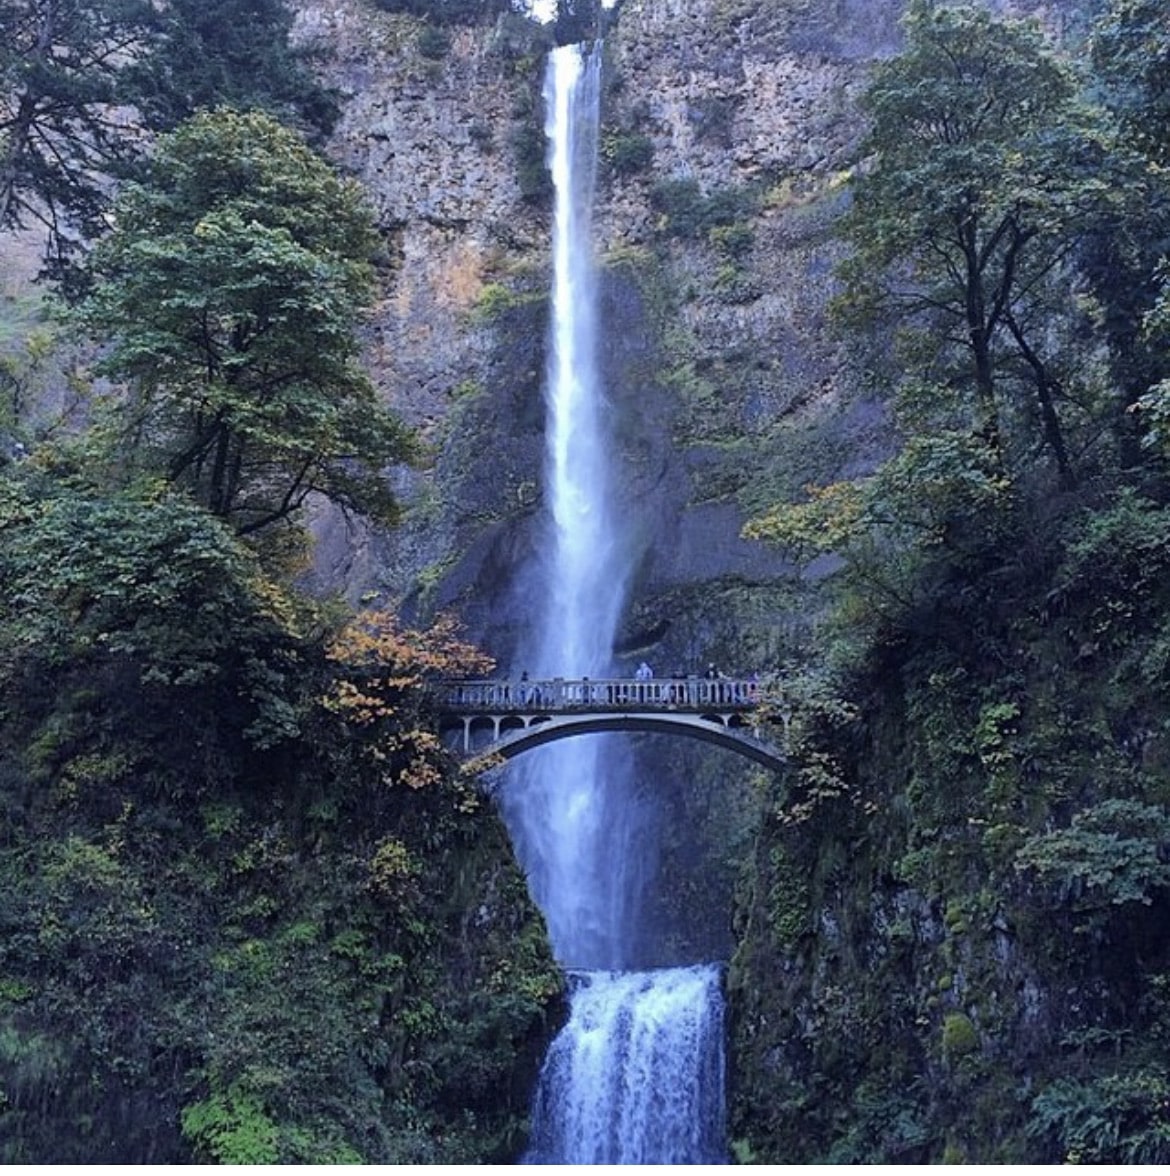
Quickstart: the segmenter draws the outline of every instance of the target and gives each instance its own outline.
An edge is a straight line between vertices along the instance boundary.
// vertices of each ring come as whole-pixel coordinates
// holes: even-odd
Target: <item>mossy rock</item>
[[[942,1047],[944,1055],[953,1060],[974,1053],[979,1047],[978,1035],[971,1020],[965,1013],[953,1012],[945,1016],[942,1029]]]

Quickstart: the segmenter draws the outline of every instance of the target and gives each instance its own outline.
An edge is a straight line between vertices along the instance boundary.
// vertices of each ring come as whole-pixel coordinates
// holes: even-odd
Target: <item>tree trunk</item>
[[[214,459],[208,495],[208,509],[219,518],[227,514],[228,507],[226,485],[227,465],[232,434],[230,429],[224,426],[221,430],[216,442]]]
[[[979,250],[976,218],[971,214],[959,225],[959,234],[965,260],[965,313],[967,333],[974,363],[976,391],[981,420],[980,433],[991,447],[998,461],[1002,459],[1001,443],[991,351],[991,328],[988,319]]]
[[[20,97],[16,115],[7,131],[7,143],[0,169],[0,228],[16,227],[20,203],[17,192],[21,161],[28,150],[36,117],[37,97],[26,85]],[[36,33],[36,42],[28,56],[36,67],[44,69],[44,61],[53,46],[55,8],[50,3],[39,12],[40,23]],[[35,76],[37,68],[30,71]]]
[[[35,101],[26,91],[21,97],[17,113],[8,131],[8,138],[0,166],[0,228],[16,228],[19,222],[19,202],[17,191],[21,161],[28,148],[35,112]]]
[[[1006,324],[1022,356],[1032,371],[1035,384],[1045,442],[1052,452],[1057,465],[1059,481],[1062,489],[1073,489],[1076,481],[1069,460],[1061,426],[1054,402],[1053,393],[1060,385],[1053,379],[1042,359],[1029,345],[1023,332],[1013,315],[1008,314],[1004,317]]]

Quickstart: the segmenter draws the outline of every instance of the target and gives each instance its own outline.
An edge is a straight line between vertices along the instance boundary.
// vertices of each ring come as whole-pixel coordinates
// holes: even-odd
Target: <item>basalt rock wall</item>
[[[621,493],[631,505],[633,581],[625,648],[643,647],[646,634],[664,634],[653,650],[665,665],[713,658],[743,669],[782,648],[787,617],[769,584],[778,560],[737,538],[744,516],[807,483],[866,468],[884,448],[882,413],[861,375],[873,358],[844,350],[825,319],[839,247],[831,234],[862,127],[854,105],[872,63],[897,51],[902,0],[625,0],[605,14],[607,54],[596,235],[604,279],[604,377],[618,422]],[[367,0],[297,0],[299,39],[318,50],[323,74],[345,96],[344,117],[330,148],[338,163],[361,179],[377,209],[386,240],[384,295],[367,325],[367,360],[386,396],[433,446],[429,467],[396,475],[409,510],[406,525],[387,536],[327,515],[319,521],[318,582],[356,597],[373,592],[418,613],[454,606],[497,657],[509,659],[530,591],[520,574],[540,545],[543,390],[551,206],[543,173],[541,80],[552,31],[516,14],[445,30],[437,47],[424,21],[380,10]],[[996,4],[1067,25],[1072,18],[1052,4]]]
[[[745,0],[629,0],[609,14],[601,171],[596,212],[597,251],[604,273],[604,376],[618,424],[623,497],[632,505],[631,564],[637,569],[625,643],[632,650],[649,634],[665,635],[653,650],[664,664],[708,657],[745,665],[775,645],[777,609],[758,610],[745,629],[728,600],[765,592],[778,560],[737,537],[746,512],[789,486],[872,459],[881,413],[858,398],[849,360],[825,331],[824,310],[837,249],[829,233],[859,128],[850,108],[870,61],[896,46],[898,3],[867,5],[863,23],[855,4],[750,3]],[[508,659],[527,590],[519,572],[539,546],[549,202],[539,183],[541,73],[550,33],[518,16],[450,30],[441,57],[420,54],[421,23],[356,0],[299,3],[298,36],[320,48],[324,74],[346,97],[344,118],[330,147],[337,161],[366,184],[387,241],[385,294],[367,326],[367,360],[386,396],[433,445],[430,468],[399,473],[408,522],[388,536],[330,517],[321,519],[318,577],[352,596],[375,591],[420,612],[454,605],[498,656]],[[786,459],[795,448],[804,456],[795,471]]]

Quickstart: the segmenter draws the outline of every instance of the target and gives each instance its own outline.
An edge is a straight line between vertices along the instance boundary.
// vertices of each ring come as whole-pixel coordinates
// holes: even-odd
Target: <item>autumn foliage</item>
[[[442,782],[442,746],[426,712],[430,701],[427,685],[439,680],[489,672],[494,664],[489,657],[459,637],[456,619],[444,616],[426,629],[403,629],[390,611],[379,610],[362,613],[341,630],[327,650],[328,659],[338,669],[322,704],[362,736],[368,756],[380,766],[384,782],[420,789]]]

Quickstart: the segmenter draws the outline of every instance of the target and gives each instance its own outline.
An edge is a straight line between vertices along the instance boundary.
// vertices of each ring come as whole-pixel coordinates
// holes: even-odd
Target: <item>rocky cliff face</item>
[[[863,388],[866,357],[845,353],[827,328],[825,311],[838,251],[830,233],[860,132],[853,105],[872,61],[896,51],[901,0],[625,0],[609,13],[602,173],[596,215],[598,254],[605,269],[606,381],[622,428],[625,493],[638,504],[628,642],[673,629],[663,607],[687,618],[688,637],[664,637],[660,657],[678,663],[709,657],[746,667],[783,645],[777,601],[742,624],[726,595],[763,592],[776,559],[737,538],[744,514],[811,481],[864,467],[882,447],[880,411]],[[331,147],[337,160],[366,184],[387,235],[386,293],[368,325],[368,360],[387,396],[435,447],[430,469],[400,474],[408,524],[389,537],[324,519],[318,575],[353,596],[376,591],[411,608],[460,607],[475,634],[504,660],[511,654],[519,569],[538,545],[549,202],[541,184],[541,77],[550,31],[518,16],[448,31],[445,44],[427,46],[421,21],[380,11],[365,0],[297,0],[299,38],[320,48],[325,76],[346,98],[344,118]],[[1024,1],[995,6],[1068,22],[1061,9]]]
[[[519,19],[513,27],[455,29],[440,58],[427,58],[417,51],[423,22],[382,12],[361,0],[298,3],[297,37],[318,52],[324,77],[344,96],[345,113],[331,146],[336,160],[364,184],[386,235],[384,296],[367,325],[367,360],[378,383],[403,417],[437,447],[439,467],[443,441],[489,364],[495,342],[476,314],[477,301],[494,281],[516,264],[538,264],[543,237],[539,218],[523,205],[508,139],[522,111],[532,109],[532,80],[522,66],[535,30]],[[374,590],[396,600],[434,576],[475,542],[474,528],[461,525],[459,509],[431,509],[446,479],[436,470],[401,473],[401,490],[412,505],[412,521],[390,540],[330,515],[320,520],[319,576],[329,586],[343,585],[352,597]]]
[[[631,639],[672,628],[660,605],[687,612],[691,632],[659,650],[670,661],[710,656],[746,664],[776,642],[772,620],[743,632],[724,601],[704,609],[696,597],[765,583],[776,559],[738,540],[744,510],[817,475],[867,460],[878,415],[857,398],[849,361],[825,332],[824,313],[835,249],[828,232],[858,129],[849,109],[869,60],[895,46],[898,3],[859,5],[750,3],[745,0],[626,0],[609,28],[603,167],[597,213],[598,253],[606,270],[606,384],[621,419],[626,492],[641,510],[630,560],[638,569],[630,615]],[[323,528],[324,577],[343,580],[352,594],[375,590],[426,608],[460,603],[476,633],[507,658],[515,571],[538,542],[548,201],[527,199],[520,178],[539,146],[539,87],[546,32],[518,18],[452,32],[445,54],[432,61],[418,55],[419,22],[378,12],[360,0],[304,1],[298,35],[327,49],[326,75],[349,99],[333,153],[367,185],[385,227],[390,254],[386,296],[369,325],[368,357],[387,397],[436,444],[433,468],[402,477],[412,512],[407,526],[389,538]]]

